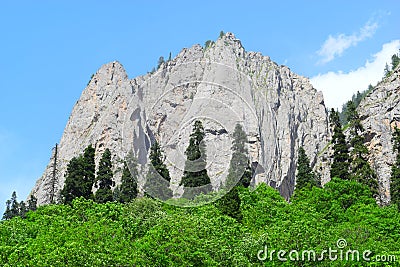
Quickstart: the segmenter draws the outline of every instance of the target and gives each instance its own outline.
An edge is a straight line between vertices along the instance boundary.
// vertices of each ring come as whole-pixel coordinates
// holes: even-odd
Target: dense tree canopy
[[[304,188],[291,203],[286,202],[277,191],[264,184],[260,184],[254,191],[238,186],[238,195],[241,200],[240,211],[242,215],[241,222],[223,214],[212,204],[189,208],[182,208],[165,204],[146,198],[139,198],[128,204],[112,203],[100,204],[81,198],[74,199],[71,205],[49,205],[39,207],[37,211],[27,213],[27,219],[15,218],[0,222],[0,266],[179,266],[351,266],[384,266],[376,261],[376,255],[395,256],[400,258],[400,214],[394,206],[379,207],[371,197],[369,188],[357,182],[339,179],[334,179],[322,188]],[[347,261],[338,260],[330,261],[325,253],[324,260],[280,261],[275,254],[272,258],[262,258],[266,245],[269,252],[273,250],[297,251],[314,250],[319,257],[324,249],[338,249],[337,244],[339,239],[345,239],[348,245],[343,252],[344,256],[348,249],[360,251],[360,258]],[[363,260],[361,253],[366,250],[372,251],[371,261]],[[389,266],[397,266],[392,257],[385,263]]]
[[[62,200],[64,204],[68,204],[72,203],[72,200],[76,198],[84,195],[84,189],[85,185],[83,183],[84,172],[83,161],[83,156],[74,157],[69,161],[65,175],[65,181],[64,186],[61,192]]]

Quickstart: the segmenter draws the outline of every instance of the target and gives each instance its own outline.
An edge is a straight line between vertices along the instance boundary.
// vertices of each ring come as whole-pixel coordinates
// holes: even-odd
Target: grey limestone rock
[[[289,198],[293,192],[295,185],[295,177],[298,147],[303,146],[313,165],[325,178],[329,172],[319,154],[327,146],[330,137],[328,118],[322,93],[313,88],[308,79],[291,72],[287,66],[279,66],[268,57],[258,53],[245,51],[240,41],[232,33],[228,33],[206,48],[199,45],[184,49],[173,59],[162,64],[155,72],[130,80],[120,62],[109,63],[101,67],[93,77],[73,109],[59,144],[55,189],[57,193],[63,188],[66,165],[71,158],[80,154],[89,143],[95,146],[97,163],[105,148],[109,148],[113,155],[117,184],[119,183],[122,161],[131,150],[137,158],[143,174],[146,170],[146,166],[150,144],[157,138],[166,154],[166,163],[172,176],[171,187],[178,197],[183,190],[179,185],[185,161],[184,152],[187,146],[194,119],[200,119],[203,123],[206,133],[205,141],[207,152],[207,170],[212,182],[212,187],[217,190],[226,177],[231,155],[232,132],[236,123],[241,123],[248,136],[249,141],[248,148],[251,162],[256,170],[253,184],[264,182],[278,189],[284,197]],[[38,180],[32,191],[38,199],[39,204],[50,203],[53,164],[51,160],[43,175]],[[143,188],[144,180],[140,178],[139,187]]]
[[[383,205],[389,204],[390,200],[390,186],[391,166],[394,162],[395,158],[393,151],[393,145],[391,141],[394,127],[400,127],[400,66],[398,66],[390,77],[383,79],[361,103],[358,109],[360,115],[365,129],[366,144],[370,152],[369,161],[376,171],[378,178],[380,194],[379,202]]]

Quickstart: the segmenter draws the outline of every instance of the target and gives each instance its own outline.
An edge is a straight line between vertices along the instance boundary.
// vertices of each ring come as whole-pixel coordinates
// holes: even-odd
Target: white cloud
[[[364,40],[373,36],[376,31],[378,27],[378,23],[369,21],[360,29],[358,33],[355,33],[351,35],[340,34],[334,37],[330,35],[329,36],[320,49],[316,53],[323,58],[317,63],[322,64],[327,63],[333,60],[337,56],[341,56],[344,51],[349,48],[356,45],[360,42]]]
[[[369,83],[370,84],[374,85],[382,79],[384,72],[385,64],[391,62],[391,56],[396,53],[397,53],[400,48],[400,40],[394,40],[394,41],[384,44],[381,51],[373,55],[373,62],[367,61],[364,66],[360,67],[356,70],[345,73],[341,71],[337,72],[329,72],[324,74],[320,74],[311,78],[311,82],[316,89],[323,91],[326,106],[330,108],[337,108],[341,109],[343,103],[351,99],[352,95],[358,91],[362,91],[368,88]]]

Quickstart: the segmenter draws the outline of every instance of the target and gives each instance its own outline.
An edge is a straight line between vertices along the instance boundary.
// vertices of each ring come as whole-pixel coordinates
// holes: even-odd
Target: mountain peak
[[[321,94],[316,91],[306,79],[301,79],[287,68],[280,67],[259,53],[246,52],[240,42],[233,33],[226,33],[213,43],[206,47],[198,45],[183,49],[172,61],[161,65],[156,72],[130,80],[123,66],[116,61],[105,64],[95,74],[74,108],[65,129],[59,147],[58,155],[57,177],[52,176],[52,166],[51,162],[33,190],[40,204],[48,203],[51,190],[48,185],[56,184],[56,192],[60,191],[64,184],[66,167],[69,160],[82,152],[89,143],[96,147],[97,162],[105,148],[109,148],[114,156],[115,175],[116,183],[120,182],[120,164],[130,152],[135,155],[142,170],[146,170],[150,145],[155,139],[159,142],[166,154],[167,165],[171,175],[171,188],[178,197],[184,189],[179,184],[185,163],[184,152],[188,144],[193,121],[198,119],[202,121],[206,132],[205,140],[207,149],[207,171],[210,176],[213,190],[217,190],[227,177],[226,169],[231,157],[232,132],[237,122],[243,125],[249,140],[249,157],[254,170],[254,184],[264,182],[278,189],[287,199],[294,192],[297,150],[302,145],[313,163],[319,163],[318,153],[328,143],[329,131],[326,111]],[[139,188],[143,188],[145,175],[138,180]]]

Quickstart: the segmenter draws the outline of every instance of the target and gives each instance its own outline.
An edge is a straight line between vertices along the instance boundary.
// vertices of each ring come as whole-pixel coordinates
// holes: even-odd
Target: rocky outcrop
[[[374,88],[374,89],[360,104],[358,110],[362,119],[362,123],[366,131],[365,133],[368,147],[370,152],[370,162],[376,171],[378,178],[381,199],[379,200],[384,206],[390,202],[390,185],[391,165],[393,164],[395,157],[391,140],[394,127],[400,127],[400,69],[398,66],[390,77],[386,78]]]
[[[146,169],[147,157],[150,144],[156,139],[160,142],[166,154],[166,162],[171,174],[171,186],[177,197],[183,192],[178,185],[183,172],[185,152],[194,119],[201,119],[206,130],[207,170],[212,181],[212,186],[216,191],[226,176],[231,154],[232,132],[237,122],[242,124],[248,136],[251,162],[256,171],[255,184],[264,182],[279,189],[282,195],[288,198],[292,194],[295,184],[295,176],[298,148],[303,145],[314,166],[322,166],[318,156],[329,140],[328,121],[322,93],[313,88],[309,80],[294,73],[286,66],[279,66],[268,57],[256,52],[246,52],[241,43],[233,34],[228,33],[205,49],[199,45],[181,51],[177,57],[172,60],[161,64],[157,71],[130,80],[119,62],[112,62],[101,67],[94,76],[73,109],[59,145],[55,192],[59,192],[63,186],[66,167],[69,160],[83,151],[88,144],[93,144],[96,148],[97,162],[105,148],[109,148],[114,156],[117,184],[121,162],[131,150],[137,158],[144,173]],[[50,199],[53,166],[51,162],[31,192],[37,196],[39,204],[48,203]],[[139,187],[143,186],[144,181],[142,177],[139,182]],[[319,171],[325,172],[325,167]]]

